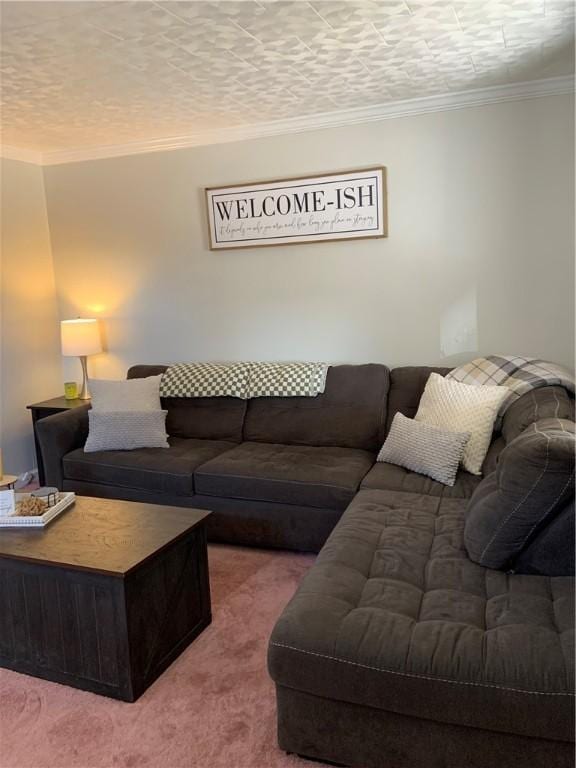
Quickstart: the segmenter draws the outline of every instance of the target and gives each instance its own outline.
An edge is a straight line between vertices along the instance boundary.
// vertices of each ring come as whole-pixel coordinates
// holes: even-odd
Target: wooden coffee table
[[[0,529],[0,666],[126,701],[135,701],[211,621],[206,534],[207,511],[78,496],[76,503],[42,530]]]

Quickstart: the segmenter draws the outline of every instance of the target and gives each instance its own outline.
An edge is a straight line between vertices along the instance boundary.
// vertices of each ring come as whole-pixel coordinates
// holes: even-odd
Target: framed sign
[[[386,167],[368,169],[206,189],[206,193],[210,246],[211,250],[383,237],[387,237],[387,210]]]

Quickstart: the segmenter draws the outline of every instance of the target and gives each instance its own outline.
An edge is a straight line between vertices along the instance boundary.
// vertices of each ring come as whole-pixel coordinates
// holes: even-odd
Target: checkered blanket
[[[213,397],[226,396],[247,399],[249,390],[249,383],[250,363],[183,363],[169,366],[162,377],[160,385],[160,397]]]
[[[516,400],[525,393],[541,387],[554,385],[563,387],[573,394],[575,390],[575,382],[574,375],[566,369],[558,365],[538,359],[515,356],[504,356],[493,355],[483,358],[477,358],[469,363],[460,366],[448,373],[446,377],[465,383],[475,385],[498,385],[506,387],[510,390],[510,394],[500,408],[499,417]]]
[[[284,397],[299,396],[314,397],[324,392],[325,388],[328,365],[321,363],[261,363],[254,363],[250,366],[249,385],[249,397]]]
[[[300,396],[313,397],[324,392],[328,365],[321,363],[276,363],[241,362],[237,363],[183,363],[170,366],[163,375],[160,386],[160,397],[234,397],[244,399],[259,397],[283,397]]]

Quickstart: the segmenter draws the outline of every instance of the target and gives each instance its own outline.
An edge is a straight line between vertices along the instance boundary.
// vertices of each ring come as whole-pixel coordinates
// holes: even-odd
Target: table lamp
[[[98,319],[79,319],[61,321],[61,335],[62,355],[67,356],[78,356],[82,365],[83,381],[79,399],[89,399],[90,395],[88,387],[86,356],[102,352],[102,347]]]

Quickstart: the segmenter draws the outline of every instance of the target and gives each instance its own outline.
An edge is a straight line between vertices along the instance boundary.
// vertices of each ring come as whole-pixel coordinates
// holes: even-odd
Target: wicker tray
[[[48,509],[43,515],[35,516],[18,516],[14,515],[6,516],[0,516],[0,528],[42,528],[75,502],[75,492],[59,492],[59,501]],[[16,501],[20,500],[32,494],[26,493],[16,493]]]

